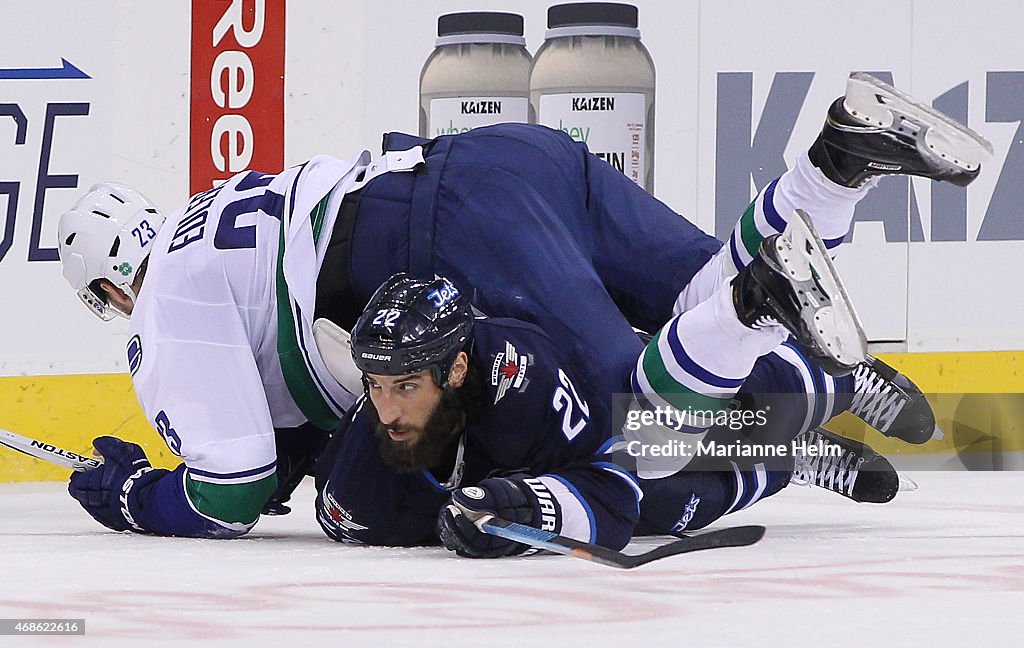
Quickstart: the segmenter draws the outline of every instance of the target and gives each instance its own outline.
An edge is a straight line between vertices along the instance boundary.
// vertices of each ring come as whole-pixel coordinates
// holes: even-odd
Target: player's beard
[[[386,465],[400,473],[410,473],[439,467],[446,457],[446,452],[453,443],[464,425],[465,413],[460,400],[451,392],[445,391],[432,411],[422,429],[404,425],[390,426],[384,424],[380,421],[375,408],[371,407],[370,414],[374,422],[375,434],[379,442],[379,452]],[[400,432],[418,432],[409,441],[398,441],[391,438],[389,430]]]

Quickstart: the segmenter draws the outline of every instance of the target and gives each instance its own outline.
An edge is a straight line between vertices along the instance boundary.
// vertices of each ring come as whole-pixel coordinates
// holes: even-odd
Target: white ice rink
[[[859,505],[823,490],[794,486],[724,522],[767,525],[767,537],[754,547],[715,550],[670,558],[626,572],[559,555],[483,561],[460,559],[440,549],[399,550],[339,545],[323,536],[311,515],[312,484],[304,483],[291,516],[263,519],[248,538],[226,541],[167,539],[109,532],[92,521],[57,483],[0,485],[0,618],[85,618],[86,637],[37,637],[17,641],[18,645],[130,645],[214,643],[248,646],[619,646],[952,646],[971,648],[1024,645],[1024,473],[914,473],[919,490],[901,493],[890,505]],[[0,637],[0,646],[16,644],[12,637]]]

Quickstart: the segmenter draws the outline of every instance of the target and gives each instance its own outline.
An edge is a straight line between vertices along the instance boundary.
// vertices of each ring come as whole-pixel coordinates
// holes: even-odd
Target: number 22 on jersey
[[[580,396],[570,380],[560,367],[558,373],[559,383],[554,392],[552,400],[552,406],[555,412],[562,412],[562,432],[570,442],[584,429],[589,421],[590,412],[588,404]]]

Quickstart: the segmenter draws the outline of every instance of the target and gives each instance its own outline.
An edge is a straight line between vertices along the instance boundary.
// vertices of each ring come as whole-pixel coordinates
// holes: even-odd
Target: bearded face
[[[375,407],[369,412],[379,444],[379,451],[386,465],[401,473],[411,473],[438,467],[443,461],[446,449],[450,447],[457,437],[464,419],[464,411],[457,398],[452,393],[444,392],[429,414],[425,423],[420,426],[399,422],[389,425],[381,422]]]

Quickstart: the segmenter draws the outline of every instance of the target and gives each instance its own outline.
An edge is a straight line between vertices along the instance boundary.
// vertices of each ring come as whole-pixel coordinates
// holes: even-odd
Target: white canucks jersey
[[[146,415],[173,451],[184,459],[192,479],[223,483],[239,483],[259,480],[276,470],[274,427],[294,427],[308,420],[324,427],[333,426],[355,398],[331,377],[315,345],[311,331],[318,272],[342,198],[369,163],[368,152],[345,161],[323,155],[274,176],[248,171],[209,191],[195,196],[166,222],[156,237],[142,288],[132,314],[128,358],[135,389]]]

